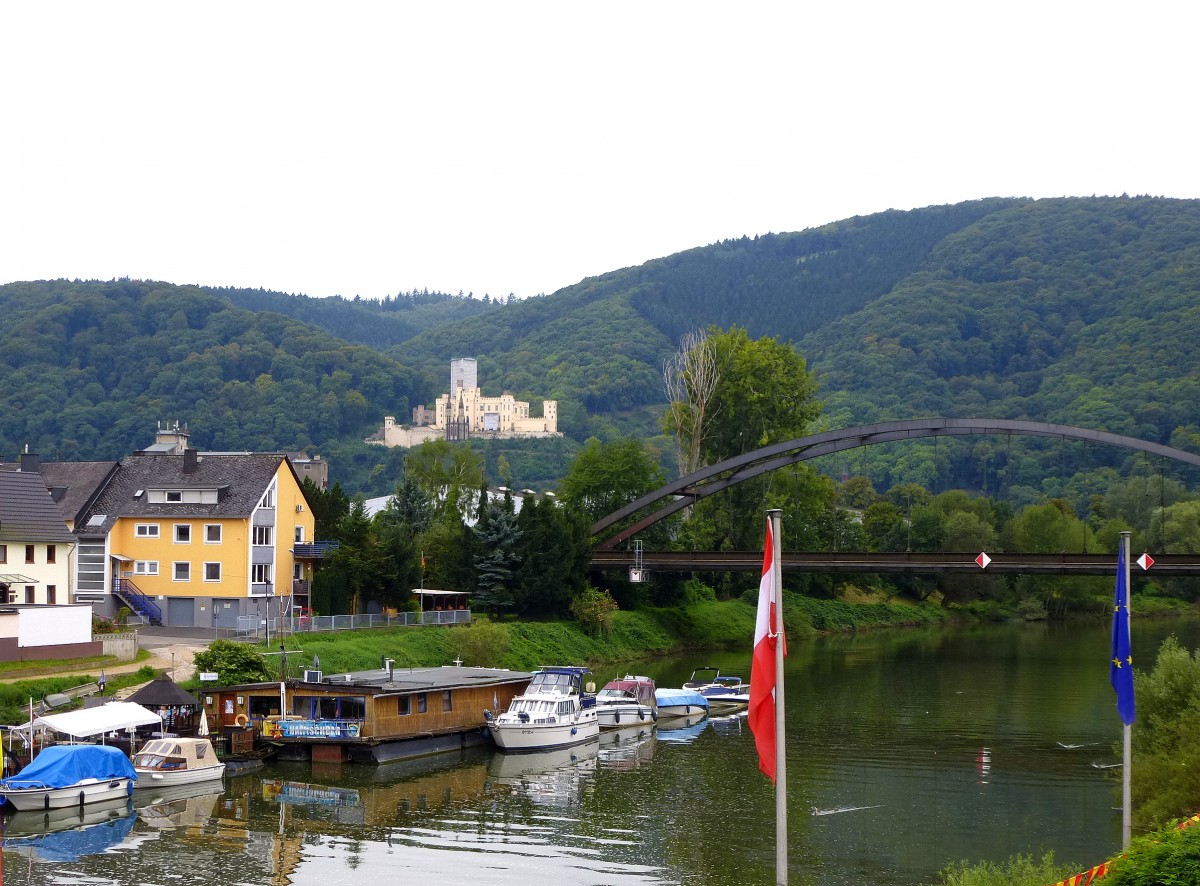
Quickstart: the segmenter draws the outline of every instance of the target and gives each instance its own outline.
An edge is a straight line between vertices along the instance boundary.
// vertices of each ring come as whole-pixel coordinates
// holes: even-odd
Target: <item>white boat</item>
[[[709,708],[708,700],[698,691],[694,689],[657,688],[655,693],[657,709],[661,720],[678,717],[691,718],[706,716]]]
[[[658,717],[654,682],[650,677],[627,675],[621,679],[610,681],[597,693],[596,704],[600,729],[607,730],[642,724],[652,725]]]
[[[122,750],[111,746],[87,745],[53,745],[45,748],[21,772],[0,781],[0,796],[17,811],[60,809],[107,801],[129,796],[138,775]]]
[[[704,667],[694,670],[690,679],[682,685],[684,689],[692,689],[703,695],[708,702],[710,714],[731,713],[747,708],[749,704],[749,688],[741,677],[721,675],[719,669],[711,667]]]
[[[543,667],[536,671],[524,692],[513,699],[508,710],[498,715],[485,711],[486,724],[496,745],[505,751],[530,751],[572,746],[597,738],[599,734],[599,723],[593,685],[583,683],[589,671],[581,666]]]
[[[134,756],[133,767],[138,777],[137,790],[160,789],[164,787],[220,780],[225,770],[225,763],[219,760],[209,740],[205,738],[169,738],[150,741]]]

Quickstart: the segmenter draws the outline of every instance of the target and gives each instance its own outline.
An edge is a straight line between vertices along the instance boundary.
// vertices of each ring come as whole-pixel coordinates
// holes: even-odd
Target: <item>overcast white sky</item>
[[[1200,198],[1196,50],[1200,10],[1192,3],[1005,2],[547,2],[104,2],[7,2],[0,10],[0,282],[48,278],[136,278],[375,298],[416,288],[523,296],[558,290],[583,278],[727,238],[813,227],[851,216],[994,196],[1137,194]]]

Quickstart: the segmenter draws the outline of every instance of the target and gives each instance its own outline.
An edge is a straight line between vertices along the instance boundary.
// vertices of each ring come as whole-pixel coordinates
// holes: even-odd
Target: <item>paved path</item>
[[[54,672],[53,676],[78,675],[88,675],[97,676],[102,668],[106,676],[134,672],[147,665],[169,673],[177,682],[192,678],[195,670],[194,660],[195,654],[206,649],[212,638],[212,632],[193,629],[160,628],[143,626],[138,629],[140,647],[148,650],[152,654],[149,659],[101,666],[95,663],[83,665],[78,668],[65,667]],[[35,676],[23,676],[0,679],[0,682],[14,682],[18,680],[35,679],[42,674]],[[117,693],[117,697],[128,695],[139,687],[131,687]]]

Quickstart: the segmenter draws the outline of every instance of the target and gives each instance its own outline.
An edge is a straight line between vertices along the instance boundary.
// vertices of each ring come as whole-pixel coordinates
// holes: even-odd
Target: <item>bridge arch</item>
[[[1015,420],[959,418],[929,418],[880,423],[824,432],[770,445],[696,471],[643,496],[597,521],[590,529],[593,536],[602,535],[613,525],[647,507],[666,501],[665,505],[598,544],[596,550],[610,550],[655,523],[709,496],[767,472],[813,458],[868,445],[937,436],[1005,434],[1050,437],[1093,442],[1140,451],[1199,466],[1200,455],[1132,437],[1097,430],[1050,423]]]

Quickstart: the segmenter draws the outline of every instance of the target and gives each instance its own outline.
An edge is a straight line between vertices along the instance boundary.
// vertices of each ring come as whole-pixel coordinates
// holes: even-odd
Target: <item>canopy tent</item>
[[[68,712],[37,717],[30,723],[14,727],[11,731],[18,734],[26,734],[32,731],[54,730],[76,739],[85,738],[120,730],[131,730],[139,726],[157,724],[161,727],[161,716],[134,702],[110,702],[101,706]]]

